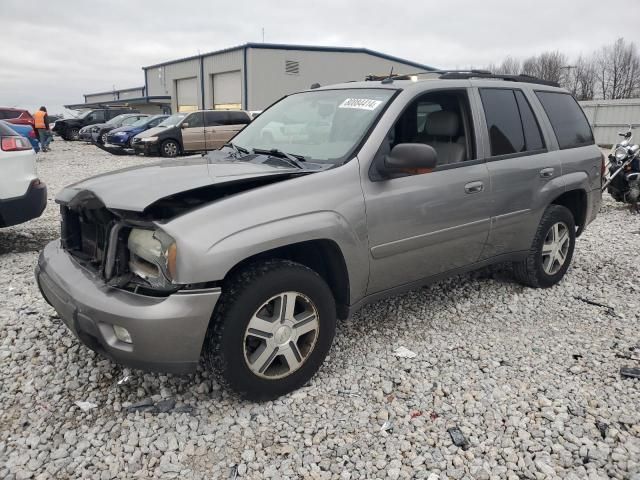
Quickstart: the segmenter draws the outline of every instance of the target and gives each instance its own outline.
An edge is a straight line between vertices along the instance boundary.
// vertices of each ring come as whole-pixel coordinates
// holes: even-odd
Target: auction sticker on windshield
[[[374,110],[383,102],[379,100],[370,99],[354,98],[347,98],[340,104],[338,108],[355,109],[370,110]]]

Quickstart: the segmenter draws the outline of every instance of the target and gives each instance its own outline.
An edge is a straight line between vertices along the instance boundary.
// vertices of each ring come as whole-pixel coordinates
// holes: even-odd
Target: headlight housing
[[[169,289],[174,288],[173,281],[176,275],[177,246],[175,240],[161,229],[153,230],[134,228],[130,231],[127,244],[129,252],[129,268],[132,274],[147,282],[152,288],[163,289]]]
[[[615,151],[615,156],[616,160],[621,161],[622,161],[627,157],[628,153],[626,148],[624,147],[618,147]]]
[[[151,137],[147,137],[141,138],[141,141],[144,142],[155,142],[159,139],[158,138],[157,136],[153,136]]]

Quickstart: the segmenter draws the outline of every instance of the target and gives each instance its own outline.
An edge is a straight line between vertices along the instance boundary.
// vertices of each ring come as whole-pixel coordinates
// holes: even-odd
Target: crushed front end
[[[192,371],[199,361],[201,348],[213,309],[220,295],[219,288],[186,288],[173,282],[177,249],[175,241],[152,222],[138,214],[109,210],[90,192],[83,190],[70,201],[61,205],[61,240],[50,242],[41,253],[36,270],[37,282],[45,299],[55,308],[63,321],[83,343],[95,351],[119,363],[136,368],[179,373]]]

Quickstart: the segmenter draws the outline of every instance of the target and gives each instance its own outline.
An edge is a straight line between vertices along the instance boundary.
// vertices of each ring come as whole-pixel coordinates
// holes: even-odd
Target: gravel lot
[[[0,321],[0,478],[93,478],[97,479],[130,478],[283,478],[353,479],[362,478],[478,478],[640,478],[640,380],[620,378],[620,366],[640,366],[639,275],[640,219],[607,199],[598,218],[578,241],[573,267],[560,285],[548,290],[526,289],[512,282],[509,270],[495,268],[460,277],[371,305],[339,326],[331,356],[309,386],[276,401],[260,404],[243,402],[224,390],[203,371],[188,377],[146,374],[121,368],[81,346],[39,294],[32,275],[38,252],[47,242],[58,237],[58,212],[52,196],[66,184],[107,170],[148,162],[142,158],[114,157],[92,146],[55,140],[51,153],[39,155],[39,174],[49,187],[49,205],[43,217],[21,226],[0,230]],[[465,450],[453,444],[447,429],[458,425],[471,445]],[[414,359],[398,358],[393,351],[401,345],[418,354]],[[83,412],[77,401],[91,402],[95,407]],[[611,309],[589,304],[578,297],[609,305]]]

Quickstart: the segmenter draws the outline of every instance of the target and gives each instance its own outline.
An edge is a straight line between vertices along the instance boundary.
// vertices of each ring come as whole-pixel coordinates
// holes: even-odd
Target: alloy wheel
[[[246,328],[244,338],[244,355],[245,361],[250,370],[257,376],[268,379],[276,379],[286,377],[300,368],[313,352],[318,336],[320,324],[317,308],[309,298],[299,292],[287,291],[273,297],[266,301],[253,315]]]
[[[173,142],[168,142],[166,143],[165,143],[163,148],[165,155],[169,157],[173,157],[177,155],[178,151],[178,149],[177,145]]]
[[[570,245],[570,239],[569,230],[566,224],[562,222],[557,222],[551,226],[546,235],[542,248],[542,263],[543,269],[547,275],[555,275],[564,265],[566,261]]]

